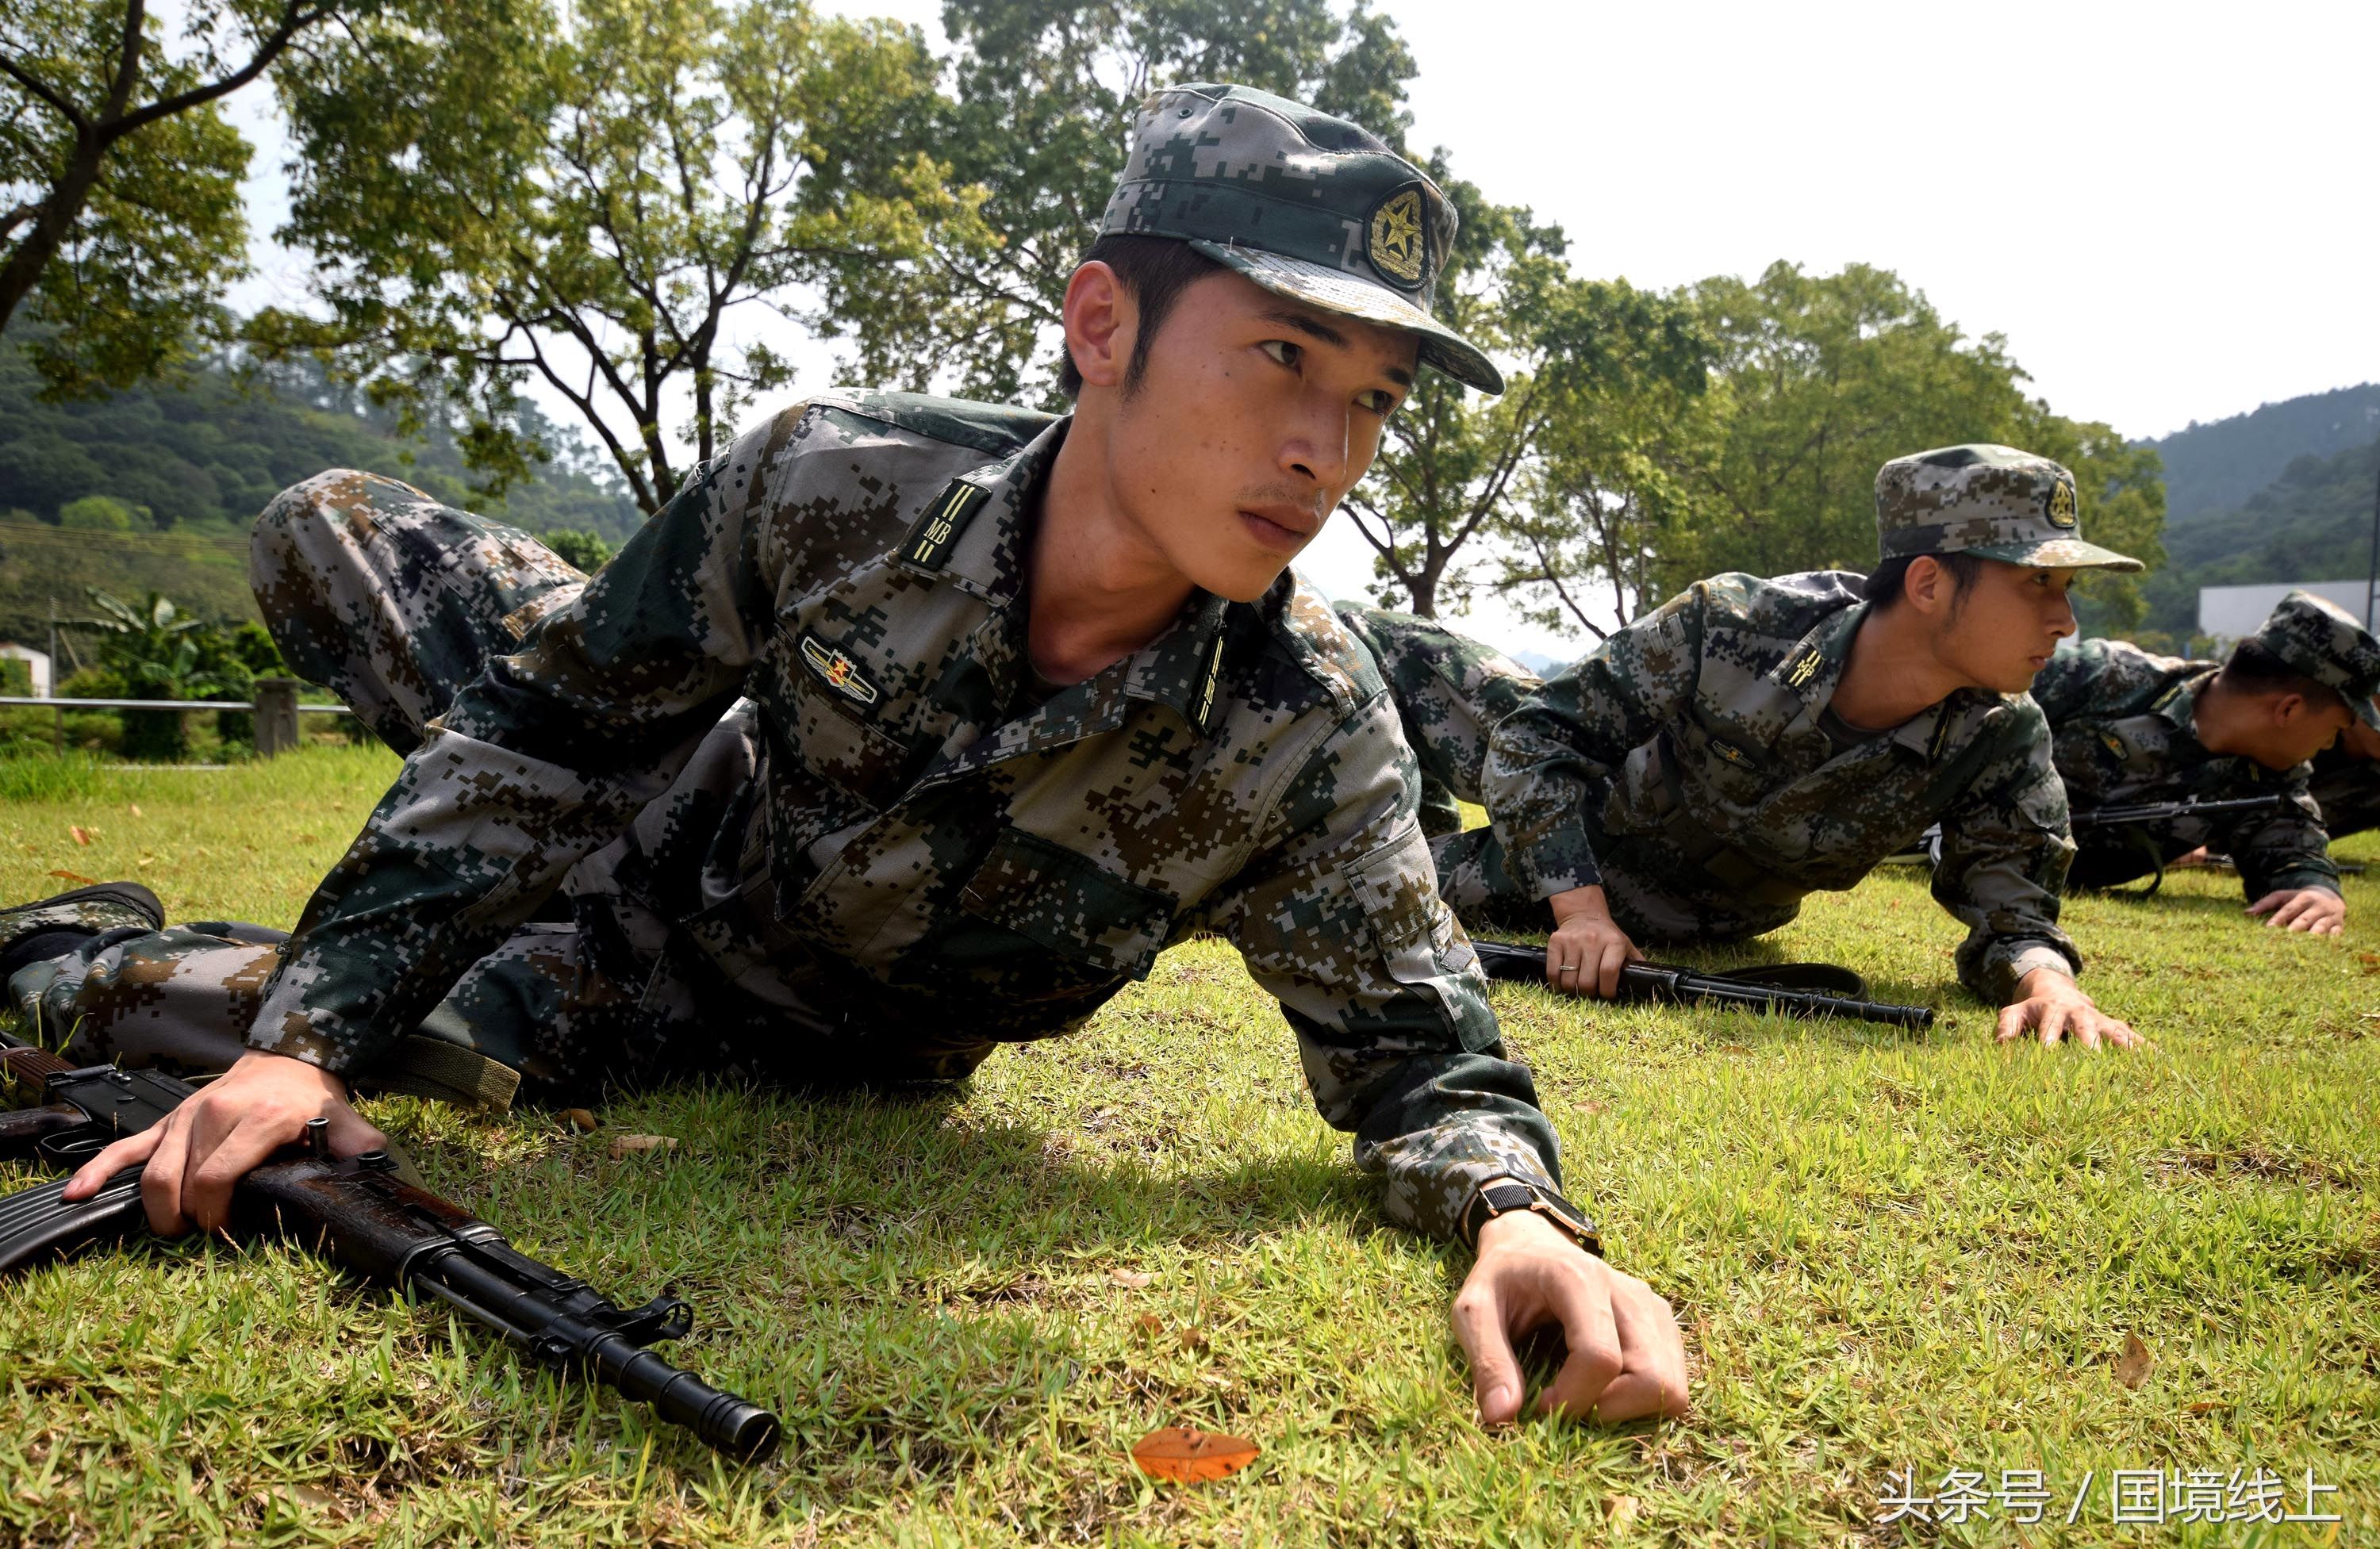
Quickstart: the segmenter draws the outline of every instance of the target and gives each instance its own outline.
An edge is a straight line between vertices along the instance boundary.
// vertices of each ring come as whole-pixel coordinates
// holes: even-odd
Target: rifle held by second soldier
[[[1630,962],[1621,969],[1619,998],[1670,1003],[1719,1005],[1798,1018],[1841,1017],[1914,1029],[1930,1028],[1937,1015],[1932,1008],[1869,1001],[1864,981],[1852,971],[1830,964],[1796,962],[1716,974],[1649,962]],[[1495,980],[1542,984],[1547,980],[1547,948],[1474,938],[1484,974]]]

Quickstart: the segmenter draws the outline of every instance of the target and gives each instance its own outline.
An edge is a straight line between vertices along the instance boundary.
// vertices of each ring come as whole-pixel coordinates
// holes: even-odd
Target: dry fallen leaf
[[[1605,1497],[1603,1505],[1608,1525],[1615,1529],[1625,1526],[1633,1521],[1638,1514],[1640,1503],[1634,1495],[1619,1495]]]
[[[1152,1284],[1154,1277],[1147,1273],[1118,1268],[1111,1270],[1109,1277],[1114,1284],[1126,1289],[1144,1289]]]
[[[1137,1316],[1135,1322],[1141,1333],[1152,1338],[1163,1331],[1164,1320],[1156,1313],[1143,1313]]]
[[[2136,1333],[2128,1333],[2122,1353],[2115,1361],[2113,1370],[2116,1380],[2130,1389],[2138,1389],[2146,1382],[2155,1363],[2152,1352]]]
[[[1181,1348],[1192,1350],[1202,1350],[1208,1348],[1209,1342],[1208,1335],[1202,1330],[1195,1326],[1184,1326],[1178,1336]]]
[[[1259,1449],[1252,1440],[1186,1427],[1166,1427],[1151,1433],[1135,1444],[1131,1452],[1137,1468],[1151,1477],[1183,1482],[1197,1482],[1220,1479],[1239,1471],[1257,1458]]]
[[[279,1487],[276,1493],[284,1500],[301,1507],[313,1509],[336,1509],[339,1505],[338,1498],[316,1485],[306,1482],[295,1482]]]
[[[598,1128],[598,1121],[590,1110],[581,1107],[571,1107],[564,1110],[560,1117],[571,1127],[581,1131],[590,1131]]]
[[[138,819],[143,816],[142,810],[138,804],[128,804],[128,815]]]
[[[50,877],[83,886],[96,886],[96,879],[69,870],[55,869],[48,874]]]
[[[615,1159],[633,1152],[646,1152],[675,1149],[678,1144],[675,1138],[650,1134],[625,1133],[613,1137],[610,1145],[610,1153]]]
[[[304,833],[298,836],[298,842],[310,844],[317,841],[317,836],[310,833]]]
[[[80,846],[90,846],[96,833],[79,825],[69,825],[69,832],[76,843]]]
[[[2210,1399],[2196,1401],[2188,1406],[2188,1411],[2193,1415],[2203,1415],[2228,1409],[2230,1405],[2226,1401]]]

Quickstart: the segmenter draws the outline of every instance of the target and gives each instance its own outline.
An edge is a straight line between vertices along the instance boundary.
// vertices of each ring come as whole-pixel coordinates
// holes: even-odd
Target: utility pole
[[[2380,611],[2380,472],[2375,472],[2375,484],[2373,535],[2370,565],[2370,576],[2367,587],[2366,629],[2371,632],[2374,625],[2375,611]],[[2375,447],[2380,447],[2380,442],[2375,442]]]

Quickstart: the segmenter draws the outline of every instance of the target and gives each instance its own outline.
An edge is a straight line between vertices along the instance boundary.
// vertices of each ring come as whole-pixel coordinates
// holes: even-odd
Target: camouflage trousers
[[[628,834],[578,864],[538,917],[471,967],[406,1046],[428,1039],[474,1051],[521,1074],[524,1098],[547,1102],[690,1074],[804,1084],[944,1079],[971,1071],[990,1044],[885,1047],[855,1035],[858,1015],[807,996],[740,926],[734,902],[749,866],[763,756],[756,707],[739,700],[700,741],[681,776],[636,818]],[[575,595],[587,579],[523,530],[442,504],[410,487],[373,476],[336,472],[285,490],[259,519],[251,548],[251,581],[271,633],[297,674],[332,688],[390,747],[407,753],[491,655],[509,652],[542,615]],[[221,1070],[237,1058],[286,935],[257,925],[219,921],[100,930],[67,954],[22,968],[6,986],[9,1007],[77,1061],[152,1064],[191,1074]],[[414,1090],[399,1071],[378,1084]]]
[[[1432,620],[1370,607],[1342,603],[1336,610],[1341,620],[1370,653],[1392,692],[1403,732],[1422,771],[1422,813],[1442,895],[1467,926],[1540,930],[1550,928],[1550,915],[1542,902],[1526,896],[1505,873],[1500,847],[1490,828],[1463,829],[1458,802],[1484,805],[1483,776],[1490,733],[1542,681],[1509,658]]]
[[[1500,842],[1490,826],[1463,829],[1457,801],[1485,805],[1483,781],[1489,737],[1498,723],[1540,685],[1541,680],[1512,660],[1434,621],[1368,607],[1342,603],[1338,615],[1374,657],[1398,705],[1402,729],[1422,771],[1424,812],[1440,893],[1470,929],[1545,932],[1552,927],[1549,907],[1511,878]],[[1803,889],[1781,889],[1772,881],[1747,888],[1726,886],[1686,855],[1656,840],[1617,841],[1598,850],[1606,896],[1614,918],[1632,938],[1645,944],[1737,940],[1778,928],[1794,917]]]

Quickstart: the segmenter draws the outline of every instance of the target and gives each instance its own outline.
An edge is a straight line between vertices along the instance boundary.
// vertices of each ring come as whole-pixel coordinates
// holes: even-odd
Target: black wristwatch
[[[1508,1176],[1492,1180],[1479,1190],[1462,1216],[1461,1230],[1465,1241],[1475,1250],[1480,1230],[1487,1221],[1515,1211],[1528,1211],[1543,1216],[1587,1252],[1601,1258],[1603,1252],[1596,1224],[1571,1203],[1548,1188]]]

